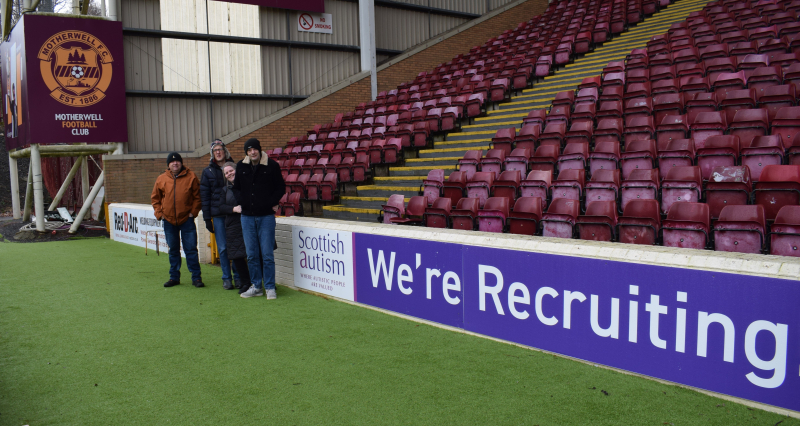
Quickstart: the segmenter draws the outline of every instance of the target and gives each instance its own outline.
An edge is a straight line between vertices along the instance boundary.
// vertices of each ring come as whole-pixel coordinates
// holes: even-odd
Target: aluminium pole
[[[360,47],[361,65],[361,72],[370,70],[371,98],[374,102],[377,96],[377,73],[376,62],[375,29],[374,6],[374,0],[359,0]]]
[[[56,209],[68,187],[69,187],[82,163],[86,161],[84,157],[80,156],[74,164],[68,174],[57,194],[54,198],[51,204],[47,210],[52,211]]]
[[[111,20],[116,21],[118,20],[117,13],[118,8],[117,7],[117,0],[109,0],[108,3],[108,16]]]
[[[69,230],[69,234],[74,234],[77,232],[80,225],[84,217],[90,209],[92,204],[97,196],[100,190],[103,186],[104,176],[104,170],[99,176],[87,199],[78,214],[75,218]]]
[[[32,144],[31,149],[30,166],[33,170],[33,181],[34,209],[36,218],[36,230],[39,232],[46,232],[44,223],[44,217],[45,213],[44,206],[43,187],[41,163],[41,158],[38,144]]]
[[[12,210],[14,219],[18,219],[21,217],[20,206],[19,181],[18,170],[18,163],[17,159],[12,157],[9,154],[10,181],[12,196]]]
[[[26,193],[24,210],[23,215],[23,222],[28,222],[30,219],[33,200],[33,176],[32,178],[33,169],[29,161],[28,179],[27,177]]]

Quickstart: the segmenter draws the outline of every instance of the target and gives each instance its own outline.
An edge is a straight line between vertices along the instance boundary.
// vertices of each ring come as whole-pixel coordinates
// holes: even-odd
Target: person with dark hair
[[[167,159],[168,169],[157,178],[151,196],[151,200],[156,219],[162,221],[164,231],[169,248],[170,278],[163,287],[170,287],[180,284],[180,274],[181,260],[180,247],[182,241],[188,268],[192,276],[192,282],[195,287],[204,287],[201,277],[197,244],[197,231],[193,218],[197,217],[201,209],[199,181],[194,173],[183,165],[182,158],[179,153],[173,152],[168,155]]]
[[[200,194],[202,205],[203,216],[206,228],[214,235],[219,256],[222,272],[223,288],[229,290],[239,287],[240,277],[234,265],[233,271],[233,278],[236,285],[231,282],[231,262],[227,251],[226,224],[226,215],[219,209],[224,200],[222,193],[226,185],[226,181],[222,169],[223,164],[233,161],[229,152],[221,140],[217,139],[211,145],[211,158],[208,166],[202,172],[200,184]]]
[[[222,191],[222,197],[219,209],[224,215],[225,231],[227,242],[227,256],[233,263],[237,271],[239,271],[241,279],[239,286],[239,294],[245,293],[251,286],[247,261],[247,253],[242,230],[241,217],[242,208],[238,203],[233,186],[235,175],[236,165],[232,162],[228,162],[223,165],[223,171],[226,181]]]
[[[285,184],[278,163],[268,158],[267,154],[262,152],[259,140],[251,137],[244,145],[246,157],[237,164],[233,188],[242,211],[241,221],[243,234],[246,247],[248,264],[252,287],[240,296],[244,298],[263,296],[266,289],[267,299],[276,299],[274,250],[276,221],[275,216],[281,198],[285,192]]]

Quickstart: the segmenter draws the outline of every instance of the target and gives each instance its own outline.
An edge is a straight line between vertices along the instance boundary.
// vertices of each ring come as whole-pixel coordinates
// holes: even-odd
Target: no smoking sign
[[[333,33],[332,20],[332,15],[323,13],[319,14],[317,13],[299,13],[297,19],[297,30],[300,32],[310,32],[331,34]]]

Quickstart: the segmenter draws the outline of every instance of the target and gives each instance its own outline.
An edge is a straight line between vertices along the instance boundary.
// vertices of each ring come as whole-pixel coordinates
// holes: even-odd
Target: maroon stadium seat
[[[766,251],[766,225],[764,209],[762,205],[730,205],[723,208],[714,226],[714,244],[715,250],[720,251],[757,254]]]
[[[659,238],[661,223],[661,219],[658,202],[659,201],[652,199],[631,200],[625,208],[622,215],[618,220],[618,233],[620,242],[630,244],[655,245]]]
[[[667,247],[674,247],[698,249],[703,249],[707,247],[709,243],[710,217],[708,205],[703,203],[689,202],[675,202],[671,207],[662,225],[663,239],[663,245]]]

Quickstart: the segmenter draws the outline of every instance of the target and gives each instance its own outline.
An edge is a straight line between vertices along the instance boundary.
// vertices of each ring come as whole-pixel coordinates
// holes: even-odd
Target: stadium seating
[[[342,184],[370,185],[376,165],[406,166],[409,153],[429,148],[432,141],[446,133],[444,151],[460,151],[443,164],[457,163],[454,171],[433,167],[421,174],[419,192],[426,206],[413,214],[392,195],[382,211],[383,222],[420,223],[427,226],[678,247],[797,256],[800,225],[800,111],[797,94],[800,77],[799,8],[786,1],[754,2],[715,1],[633,49],[625,58],[613,56],[596,76],[572,79],[574,87],[560,86],[547,100],[529,109],[516,107],[517,99],[538,97],[536,90],[526,90],[568,64],[669,3],[660,1],[598,2],[552,2],[544,13],[397,87],[380,95],[378,100],[335,115],[333,122],[317,126],[271,153],[280,163],[291,196],[309,200],[334,201]],[[490,137],[491,145],[478,146]]]

